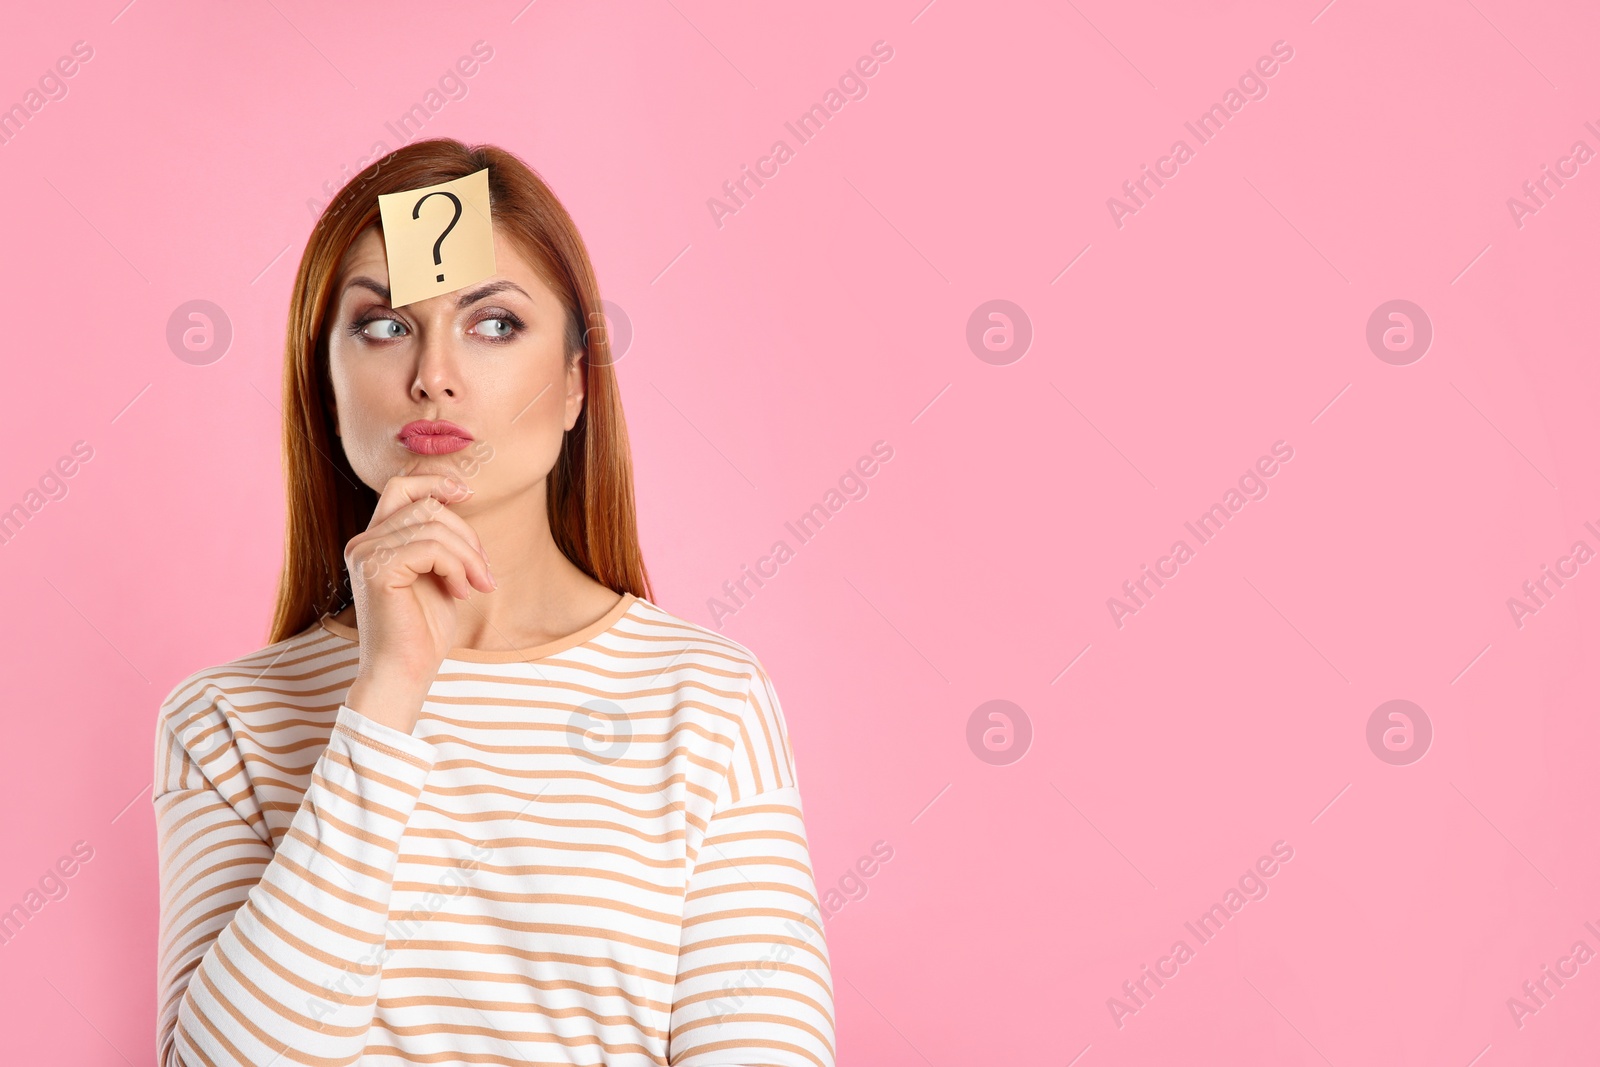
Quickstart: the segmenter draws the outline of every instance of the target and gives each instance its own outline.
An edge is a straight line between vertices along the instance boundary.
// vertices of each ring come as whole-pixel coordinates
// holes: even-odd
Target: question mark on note
[[[395,309],[482,281],[495,274],[494,232],[488,167],[448,182],[378,196],[389,274],[390,303]],[[441,196],[453,206],[453,214],[445,219],[440,205],[430,204],[433,196]],[[449,263],[445,264],[443,246],[448,238],[450,244]],[[422,218],[424,208],[432,207],[427,219]]]
[[[450,222],[440,234],[433,244],[433,263],[437,266],[442,266],[441,253],[442,242],[454,228],[462,213],[462,205],[460,199],[452,193],[444,190],[437,190],[422,197],[416,202],[412,215],[413,220],[419,219],[422,204],[432,196],[439,195],[447,197],[454,205],[454,214]],[[444,282],[445,276],[442,270],[436,277],[436,282]]]

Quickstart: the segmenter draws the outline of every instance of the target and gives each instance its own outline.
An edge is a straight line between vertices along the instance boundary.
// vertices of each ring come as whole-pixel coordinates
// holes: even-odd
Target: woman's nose
[[[413,386],[413,394],[437,399],[444,396],[456,396],[459,388],[458,372],[451,339],[446,331],[432,331],[428,340],[424,342],[419,353],[417,371]]]

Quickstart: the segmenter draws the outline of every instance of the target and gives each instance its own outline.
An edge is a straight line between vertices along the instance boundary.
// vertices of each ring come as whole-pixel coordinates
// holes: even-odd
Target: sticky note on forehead
[[[489,196],[488,168],[449,182],[378,196],[389,276],[390,304],[396,308],[471,285],[490,277],[496,271]]]

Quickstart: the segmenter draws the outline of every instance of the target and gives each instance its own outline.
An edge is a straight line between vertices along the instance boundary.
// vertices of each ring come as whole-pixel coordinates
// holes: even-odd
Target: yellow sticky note
[[[471,285],[492,276],[496,271],[489,199],[488,168],[448,182],[378,197],[389,273],[390,305],[395,308]]]

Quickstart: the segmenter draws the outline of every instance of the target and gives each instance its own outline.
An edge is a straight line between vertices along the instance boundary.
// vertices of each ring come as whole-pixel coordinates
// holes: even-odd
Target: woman
[[[593,269],[570,217],[538,176],[506,151],[435,139],[406,145],[360,173],[326,209],[303,254],[290,306],[285,382],[288,544],[269,646],[185,679],[162,704],[153,795],[161,847],[158,1061],[163,1065],[370,1064],[833,1065],[832,982],[784,718],[770,678],[748,648],[653,605],[636,538],[627,437],[606,335]],[[488,167],[497,273],[485,283],[392,308],[377,196],[452,180]]]

